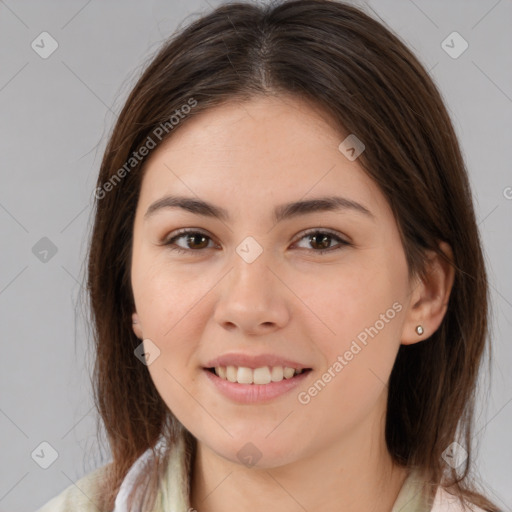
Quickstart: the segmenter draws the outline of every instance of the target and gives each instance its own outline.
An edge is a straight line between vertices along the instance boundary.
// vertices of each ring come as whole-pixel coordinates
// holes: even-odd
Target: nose
[[[225,329],[232,331],[238,329],[245,335],[256,335],[267,334],[283,328],[290,320],[290,306],[288,302],[289,292],[276,271],[266,257],[264,252],[255,261],[248,263],[236,254],[233,258],[233,268],[222,282],[219,292],[219,299],[216,304],[214,316],[216,322]]]

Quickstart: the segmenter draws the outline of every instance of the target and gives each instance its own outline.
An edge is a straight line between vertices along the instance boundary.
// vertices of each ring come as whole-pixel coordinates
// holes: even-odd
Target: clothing
[[[187,493],[187,484],[188,478],[185,470],[184,457],[184,441],[182,437],[171,452],[170,460],[165,478],[166,484],[159,492],[153,512],[187,512],[192,511]],[[422,491],[424,484],[415,472],[411,472],[405,481],[394,504],[392,512],[464,512],[458,501],[446,492],[443,488],[439,487],[432,505],[428,503]],[[106,466],[102,466],[71,485],[60,494],[52,499],[36,512],[98,512],[99,508],[95,505],[96,487],[102,477]],[[113,512],[128,512],[126,500],[135,476],[151,458],[151,450],[147,450],[132,466],[123,481],[116,499]],[[484,512],[482,509],[473,505],[473,512]]]

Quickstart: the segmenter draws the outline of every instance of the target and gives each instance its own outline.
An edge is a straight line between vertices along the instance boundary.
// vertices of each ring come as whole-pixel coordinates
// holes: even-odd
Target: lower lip
[[[265,402],[269,401],[290,391],[302,383],[312,370],[305,371],[289,379],[284,379],[278,382],[273,382],[263,385],[234,383],[221,378],[211,371],[204,369],[206,375],[222,394],[234,401],[239,403],[246,404]]]

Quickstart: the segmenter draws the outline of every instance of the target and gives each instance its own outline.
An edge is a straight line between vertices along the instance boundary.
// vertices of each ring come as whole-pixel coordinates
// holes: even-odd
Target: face
[[[131,275],[137,322],[134,328],[151,357],[148,371],[166,405],[199,442],[226,459],[242,463],[246,454],[257,458],[261,467],[273,467],[303,459],[332,445],[372,418],[382,417],[386,403],[386,384],[398,350],[411,291],[406,260],[394,216],[381,192],[356,161],[350,161],[338,148],[344,137],[310,105],[294,98],[276,97],[226,104],[188,120],[148,161],[135,216]],[[329,207],[316,199],[338,197],[336,205]],[[170,196],[190,199],[189,204],[169,200]],[[307,202],[301,206],[283,207],[294,202]]]

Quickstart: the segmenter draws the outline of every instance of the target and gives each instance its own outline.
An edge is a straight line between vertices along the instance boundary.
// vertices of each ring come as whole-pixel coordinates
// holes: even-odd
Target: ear
[[[135,334],[139,339],[143,339],[143,335],[142,330],[138,316],[138,315],[135,311],[132,315],[132,327]]]
[[[425,277],[417,278],[417,282],[413,286],[411,298],[403,327],[401,339],[402,344],[407,345],[423,341],[431,336],[440,326],[446,312],[454,280],[455,272],[453,264],[453,254],[451,248],[448,244],[441,242],[439,248],[449,261],[433,251],[427,252],[427,259]],[[417,331],[417,326],[421,326],[423,331],[420,335]]]

